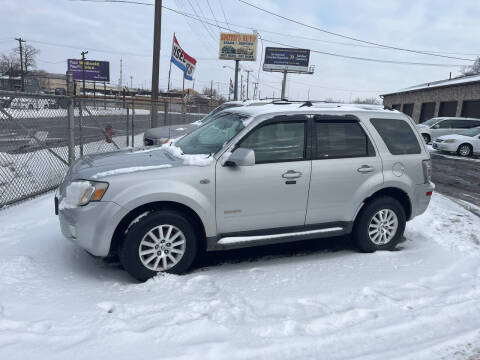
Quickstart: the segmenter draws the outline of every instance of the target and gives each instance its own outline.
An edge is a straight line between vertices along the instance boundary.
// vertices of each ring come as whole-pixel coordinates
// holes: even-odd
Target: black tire
[[[431,142],[431,138],[430,135],[426,134],[422,134],[422,136],[426,144],[429,144]]]
[[[182,274],[187,271],[195,259],[198,251],[198,241],[193,227],[187,217],[180,213],[168,210],[160,210],[149,214],[142,218],[130,228],[120,248],[119,254],[120,262],[128,273],[136,279],[143,282],[162,271],[154,271],[145,266],[140,259],[139,250],[140,244],[145,235],[151,230],[157,226],[162,225],[171,225],[179,229],[183,234],[185,238],[185,250],[180,260],[173,266],[164,272],[175,274]]]
[[[472,155],[473,149],[471,145],[466,143],[464,143],[459,146],[456,153],[457,153],[457,155],[464,157],[468,157]]]
[[[363,252],[374,252],[378,250],[393,250],[401,240],[405,229],[406,221],[405,211],[399,201],[391,197],[386,196],[376,198],[366,204],[357,217],[353,228],[352,237],[357,247]],[[387,209],[393,211],[397,217],[398,224],[396,232],[391,240],[385,244],[380,245],[376,244],[370,239],[369,232],[369,226],[373,216],[383,209]]]

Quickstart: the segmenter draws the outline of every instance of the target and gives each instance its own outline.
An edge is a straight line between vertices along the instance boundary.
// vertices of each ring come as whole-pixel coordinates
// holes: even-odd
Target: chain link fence
[[[147,99],[136,98],[125,99],[87,98],[5,92],[0,91],[0,207],[52,190],[58,186],[72,161],[84,155],[117,150],[126,147],[143,145],[142,133],[150,127],[150,114],[151,102]],[[201,106],[174,99],[158,101],[158,126],[182,124],[198,120],[211,110],[212,106]]]

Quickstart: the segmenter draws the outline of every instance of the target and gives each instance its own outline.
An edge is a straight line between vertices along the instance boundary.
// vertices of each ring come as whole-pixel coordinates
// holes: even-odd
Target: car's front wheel
[[[180,213],[168,210],[161,210],[150,213],[142,218],[130,228],[125,238],[120,250],[120,260],[125,269],[135,278],[140,281],[145,281],[150,278],[161,272],[165,272],[179,274],[186,272],[193,262],[197,253],[197,239],[194,229],[187,218]]]
[[[469,144],[463,144],[458,147],[457,152],[458,155],[464,157],[469,157],[472,153],[473,150],[471,145]]]
[[[352,235],[355,242],[359,249],[364,252],[373,252],[377,250],[393,250],[400,241],[405,229],[406,221],[406,217],[405,212],[402,206],[395,198],[385,196],[377,198],[365,205],[365,207],[358,216],[355,223]]]

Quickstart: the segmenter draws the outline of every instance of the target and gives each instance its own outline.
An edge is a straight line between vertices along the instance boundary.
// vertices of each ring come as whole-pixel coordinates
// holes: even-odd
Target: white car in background
[[[458,134],[464,131],[464,130],[480,126],[480,119],[473,118],[451,117],[436,117],[428,120],[422,123],[417,125],[418,130],[424,139],[425,143],[429,144],[434,141],[437,137],[445,135],[454,134]]]
[[[20,98],[15,98],[11,100],[9,107],[12,109],[31,110],[33,110],[48,109],[50,105],[50,101],[48,99],[40,98],[24,98],[18,97]]]
[[[480,155],[480,127],[470,129],[466,130],[458,134],[447,135],[438,137],[432,144],[433,148],[442,151],[456,153],[460,156],[466,157],[471,156],[476,154]]]

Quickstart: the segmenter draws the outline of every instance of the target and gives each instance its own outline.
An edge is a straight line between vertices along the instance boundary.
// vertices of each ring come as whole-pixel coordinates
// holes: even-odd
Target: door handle
[[[363,173],[369,173],[374,171],[374,167],[367,165],[362,165],[361,167],[357,169],[358,172]]]
[[[293,179],[298,178],[302,176],[302,174],[303,173],[292,170],[288,170],[288,171],[283,174],[282,173],[282,178],[289,179]]]

